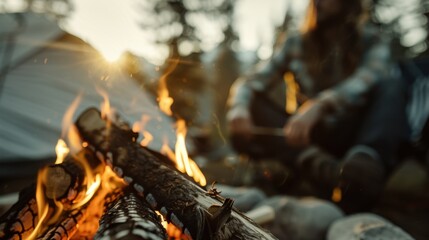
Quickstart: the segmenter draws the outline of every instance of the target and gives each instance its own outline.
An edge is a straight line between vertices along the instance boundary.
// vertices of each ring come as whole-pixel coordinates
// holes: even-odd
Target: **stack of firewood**
[[[84,146],[77,156],[70,156],[61,163],[49,166],[44,170],[43,193],[49,207],[47,211],[48,220],[35,237],[37,239],[72,239],[77,238],[114,239],[168,239],[167,234],[156,211],[168,222],[174,225],[182,233],[182,238],[195,239],[276,239],[248,218],[233,208],[233,200],[222,198],[215,189],[205,190],[175,169],[164,157],[141,146],[136,142],[137,134],[132,131],[128,124],[118,118],[114,121],[102,117],[98,110],[91,108],[81,114],[75,124]],[[85,168],[75,158],[86,160],[94,174],[102,174],[106,166],[110,167],[117,176],[123,180],[123,185],[103,197],[104,207],[100,216],[99,226],[95,235],[81,235],[81,225],[88,220],[88,214],[94,206],[98,193],[88,202],[78,207],[73,207],[75,203],[85,195]],[[18,202],[0,218],[0,239],[24,239],[30,236],[41,217],[41,210],[37,207],[36,186],[32,185],[21,192]],[[66,208],[58,216],[54,216],[58,211],[58,201]]]

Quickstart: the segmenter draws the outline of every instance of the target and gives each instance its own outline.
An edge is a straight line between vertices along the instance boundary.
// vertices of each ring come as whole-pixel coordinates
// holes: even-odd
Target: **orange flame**
[[[178,169],[183,172],[186,171],[187,175],[191,177],[194,175],[190,166],[189,159],[185,143],[185,138],[187,130],[186,128],[185,121],[181,119],[179,119],[176,124],[177,126],[177,138],[176,142],[175,149],[176,162],[181,162],[180,166],[184,166],[184,169]]]
[[[62,121],[62,130],[61,137],[58,141],[55,150],[57,156],[55,164],[59,164],[63,162],[65,158],[71,150],[63,139],[66,138],[68,142],[71,146],[72,152],[77,152],[77,150],[81,148],[81,144],[80,139],[77,135],[76,129],[73,123],[73,116],[76,110],[79,105],[81,100],[82,94],[79,94],[73,101],[68,108],[65,113]],[[47,180],[46,179],[47,168],[44,168],[39,171],[37,180],[36,195],[36,199],[38,211],[38,221],[34,229],[28,238],[28,239],[32,239],[36,238],[37,234],[45,227],[43,223],[45,222],[48,215],[49,209],[49,205],[47,202],[45,195],[45,190],[44,186]],[[56,206],[57,206],[55,215],[50,217],[49,221],[52,222],[57,220],[63,210],[63,206],[62,203],[55,201]]]
[[[79,162],[83,167],[85,172],[86,190],[83,199],[77,198],[71,208],[71,209],[75,209],[80,207],[86,204],[92,197],[95,193],[99,187],[101,183],[101,178],[100,173],[95,174],[93,170],[90,166],[86,159],[78,158],[74,159]]]
[[[95,195],[91,199],[88,206],[85,214],[85,218],[79,223],[79,227],[72,239],[92,239],[94,235],[98,229],[99,225],[99,220],[103,213],[106,199],[109,194],[118,191],[126,186],[126,184],[124,180],[116,175],[110,167],[106,166],[102,172],[101,177],[101,183]]]
[[[168,157],[173,161],[174,161],[178,170],[183,173],[187,173],[187,175],[193,178],[195,182],[199,183],[201,186],[205,186],[207,183],[206,179],[204,175],[196,163],[192,159],[188,157],[185,144],[185,134],[178,134],[178,139],[180,135],[183,136],[183,140],[176,140],[176,153],[170,148],[167,141],[165,139],[160,151],[160,152]],[[189,171],[191,174],[190,176],[186,170],[184,159],[188,159],[187,160],[189,167]],[[185,131],[186,134],[186,128]]]
[[[143,138],[140,143],[140,145],[144,146],[148,146],[149,144],[153,139],[153,135],[148,132],[149,131],[144,131],[143,134]]]
[[[177,162],[176,159],[175,153],[173,151],[169,146],[167,141],[164,141],[164,142],[160,150],[161,153],[165,155],[169,158],[176,163],[176,167],[179,171],[184,172],[184,167],[182,163],[183,162]]]
[[[96,91],[102,96],[104,100],[100,107],[101,107],[101,115],[103,119],[114,119],[114,111],[111,107],[108,95],[106,91],[100,88],[96,87]]]
[[[161,77],[159,81],[158,92],[158,98],[159,106],[161,110],[162,111],[169,116],[171,116],[172,115],[171,106],[173,104],[174,100],[169,96],[169,92],[167,86],[167,78],[172,72],[176,67],[179,62],[179,60],[177,59],[173,59],[171,65],[169,65],[165,72]]]
[[[140,143],[141,146],[148,146],[149,144],[153,139],[153,135],[147,131],[146,132],[145,127],[150,118],[148,115],[144,115],[141,117],[141,121],[137,122],[134,123],[132,129],[135,132],[137,132],[143,135],[143,138]]]
[[[49,211],[49,206],[46,200],[44,190],[44,184],[46,173],[47,168],[42,168],[39,172],[37,180],[36,197],[37,206],[38,212],[37,211],[38,216],[38,220],[36,225],[34,229],[27,239],[34,239],[36,238],[38,233],[41,232],[42,228],[45,227],[43,223],[44,223]]]
[[[76,111],[76,110],[80,103],[81,102],[82,94],[79,94],[70,105],[64,115],[62,122],[62,130],[61,137],[62,139],[66,139],[67,144],[70,146],[69,152],[75,153],[81,149],[81,141],[79,137],[78,136],[77,130],[74,125],[73,122],[73,116]],[[59,162],[58,155],[58,151],[57,154],[57,159]],[[65,153],[64,157],[68,155],[66,154]],[[63,143],[58,143],[61,144]]]
[[[156,214],[160,217],[162,226],[166,229],[167,234],[169,237],[169,239],[177,239],[188,240],[192,239],[191,236],[186,235],[182,234],[182,231],[176,227],[176,226],[171,223],[169,223],[159,211],[155,211]]]
[[[64,141],[65,140],[59,139],[55,148],[56,155],[57,157],[55,163],[55,164],[59,164],[63,162],[65,158],[70,151],[70,149],[69,149]]]
[[[167,144],[164,142],[160,152],[165,154],[176,163],[177,169],[183,173],[185,173],[189,176],[194,178],[194,180],[204,186],[206,185],[206,181],[205,177],[197,165],[193,160],[188,157],[185,141],[186,131],[186,125],[184,120],[180,119],[176,122],[177,130],[177,138],[175,146],[175,152],[174,154]],[[170,116],[172,115],[171,106],[174,101],[169,95],[169,92],[167,88],[167,78],[177,66],[179,59],[173,59],[168,67],[165,72],[160,79],[158,90],[158,96],[159,106],[162,111],[166,114]]]

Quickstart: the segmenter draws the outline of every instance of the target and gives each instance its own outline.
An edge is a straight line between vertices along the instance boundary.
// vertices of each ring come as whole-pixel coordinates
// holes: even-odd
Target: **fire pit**
[[[0,239],[165,239],[169,238],[195,239],[275,239],[272,235],[261,228],[248,218],[234,209],[232,199],[223,199],[213,187],[207,191],[195,182],[201,183],[203,179],[196,164],[192,161],[185,161],[182,165],[173,163],[169,158],[145,147],[136,141],[138,136],[126,122],[111,114],[101,114],[96,108],[90,108],[81,114],[72,128],[76,141],[73,154],[61,150],[68,149],[64,144],[57,147],[58,158],[56,163],[41,169],[35,185],[30,186],[21,192],[18,202],[9,209],[0,219]],[[192,177],[185,176],[182,172],[191,173]]]

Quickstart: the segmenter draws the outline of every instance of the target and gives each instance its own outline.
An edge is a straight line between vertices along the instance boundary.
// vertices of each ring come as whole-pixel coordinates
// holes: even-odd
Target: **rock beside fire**
[[[285,196],[275,196],[260,203],[257,207],[264,206],[269,206],[273,208],[275,213],[274,220],[268,223],[264,226],[280,239],[320,240],[325,239],[326,233],[331,224],[336,220],[341,218],[343,215],[342,211],[332,203],[323,200],[312,198],[305,198],[301,199]]]
[[[358,214],[350,216],[340,219],[333,223],[332,227],[330,228],[327,236],[327,240],[351,240],[355,239],[364,240],[410,240],[414,239],[400,228],[394,225],[385,219],[377,215],[368,213]]]
[[[230,198],[234,199],[234,206],[238,209],[243,212],[247,212],[253,208],[258,204],[267,198],[264,192],[257,188],[239,187],[233,187],[220,184],[216,185],[220,193],[220,195],[226,198]]]

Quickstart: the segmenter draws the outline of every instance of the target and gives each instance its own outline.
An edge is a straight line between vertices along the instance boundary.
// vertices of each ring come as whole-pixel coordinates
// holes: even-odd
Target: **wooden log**
[[[136,142],[137,134],[132,131],[128,124],[120,120],[115,122],[102,118],[100,113],[96,108],[91,108],[82,113],[75,123],[82,139],[98,152],[104,156],[107,164],[111,165],[115,173],[129,183],[140,197],[145,199],[153,209],[158,211],[185,234],[195,239],[275,239],[275,237],[263,229],[248,218],[234,209],[232,209],[233,201],[229,199],[224,200],[212,189],[209,193],[160,161],[152,154]]]
[[[101,202],[103,202],[107,205],[115,201],[123,194],[118,190],[107,194],[98,191],[91,200],[84,205],[76,209],[63,212],[57,221],[45,228],[48,229],[43,233],[39,234],[37,240],[52,240],[75,239],[93,239],[94,234],[97,229],[97,224],[93,225],[94,221],[98,221],[100,217],[97,213],[99,211],[94,211],[94,208],[99,208],[104,209],[100,204],[100,200],[103,199]],[[96,230],[88,232],[88,228],[94,229]]]
[[[166,231],[164,227],[162,226],[160,217],[150,208],[146,202],[142,201],[131,191],[127,191],[118,199],[114,202],[108,205],[103,215],[100,220],[100,225],[94,239],[125,240],[131,239],[136,240],[158,240],[167,239]]]
[[[44,182],[45,194],[48,199],[60,201],[65,200],[71,202],[77,198],[78,194],[83,188],[82,184],[85,177],[85,173],[83,169],[77,162],[71,161],[67,161],[60,164],[54,164],[48,166]]]
[[[85,215],[86,210],[86,206],[85,206],[75,210],[67,212],[62,219],[55,224],[49,227],[46,233],[42,234],[36,239],[41,240],[57,240],[70,239],[76,232],[80,223],[81,223]]]
[[[64,207],[63,212],[60,216],[58,222],[48,226],[46,222],[38,235],[42,239],[55,239],[60,236],[65,236],[70,237],[76,229],[77,220],[81,219],[84,208],[71,211],[67,210],[67,206],[72,204],[73,201],[78,200],[78,197],[84,195],[85,189],[83,185],[85,176],[85,171],[79,161],[86,161],[86,163],[95,173],[101,171],[104,167],[101,161],[94,157],[93,151],[84,149],[75,156],[68,156],[63,163],[47,166],[39,177],[43,178],[41,186],[45,195],[46,204],[49,204],[48,219],[57,207],[53,200],[62,202]],[[34,230],[39,220],[36,196],[36,184],[33,184],[20,192],[20,196],[18,200],[4,215],[0,217],[0,239],[26,239]]]
[[[86,175],[84,164],[91,170],[93,175],[102,172],[104,166],[101,160],[94,156],[93,152],[86,148],[84,148],[75,155],[69,154],[61,164],[53,164],[48,166],[44,178],[44,189],[47,199],[51,200],[60,201],[66,207],[79,199],[84,193],[85,189],[84,182]]]
[[[37,219],[38,212],[36,200],[35,195],[36,189],[36,185],[32,183],[32,185],[22,190],[20,193],[18,201],[5,213],[0,217],[0,239],[24,239],[29,236],[34,229]]]

